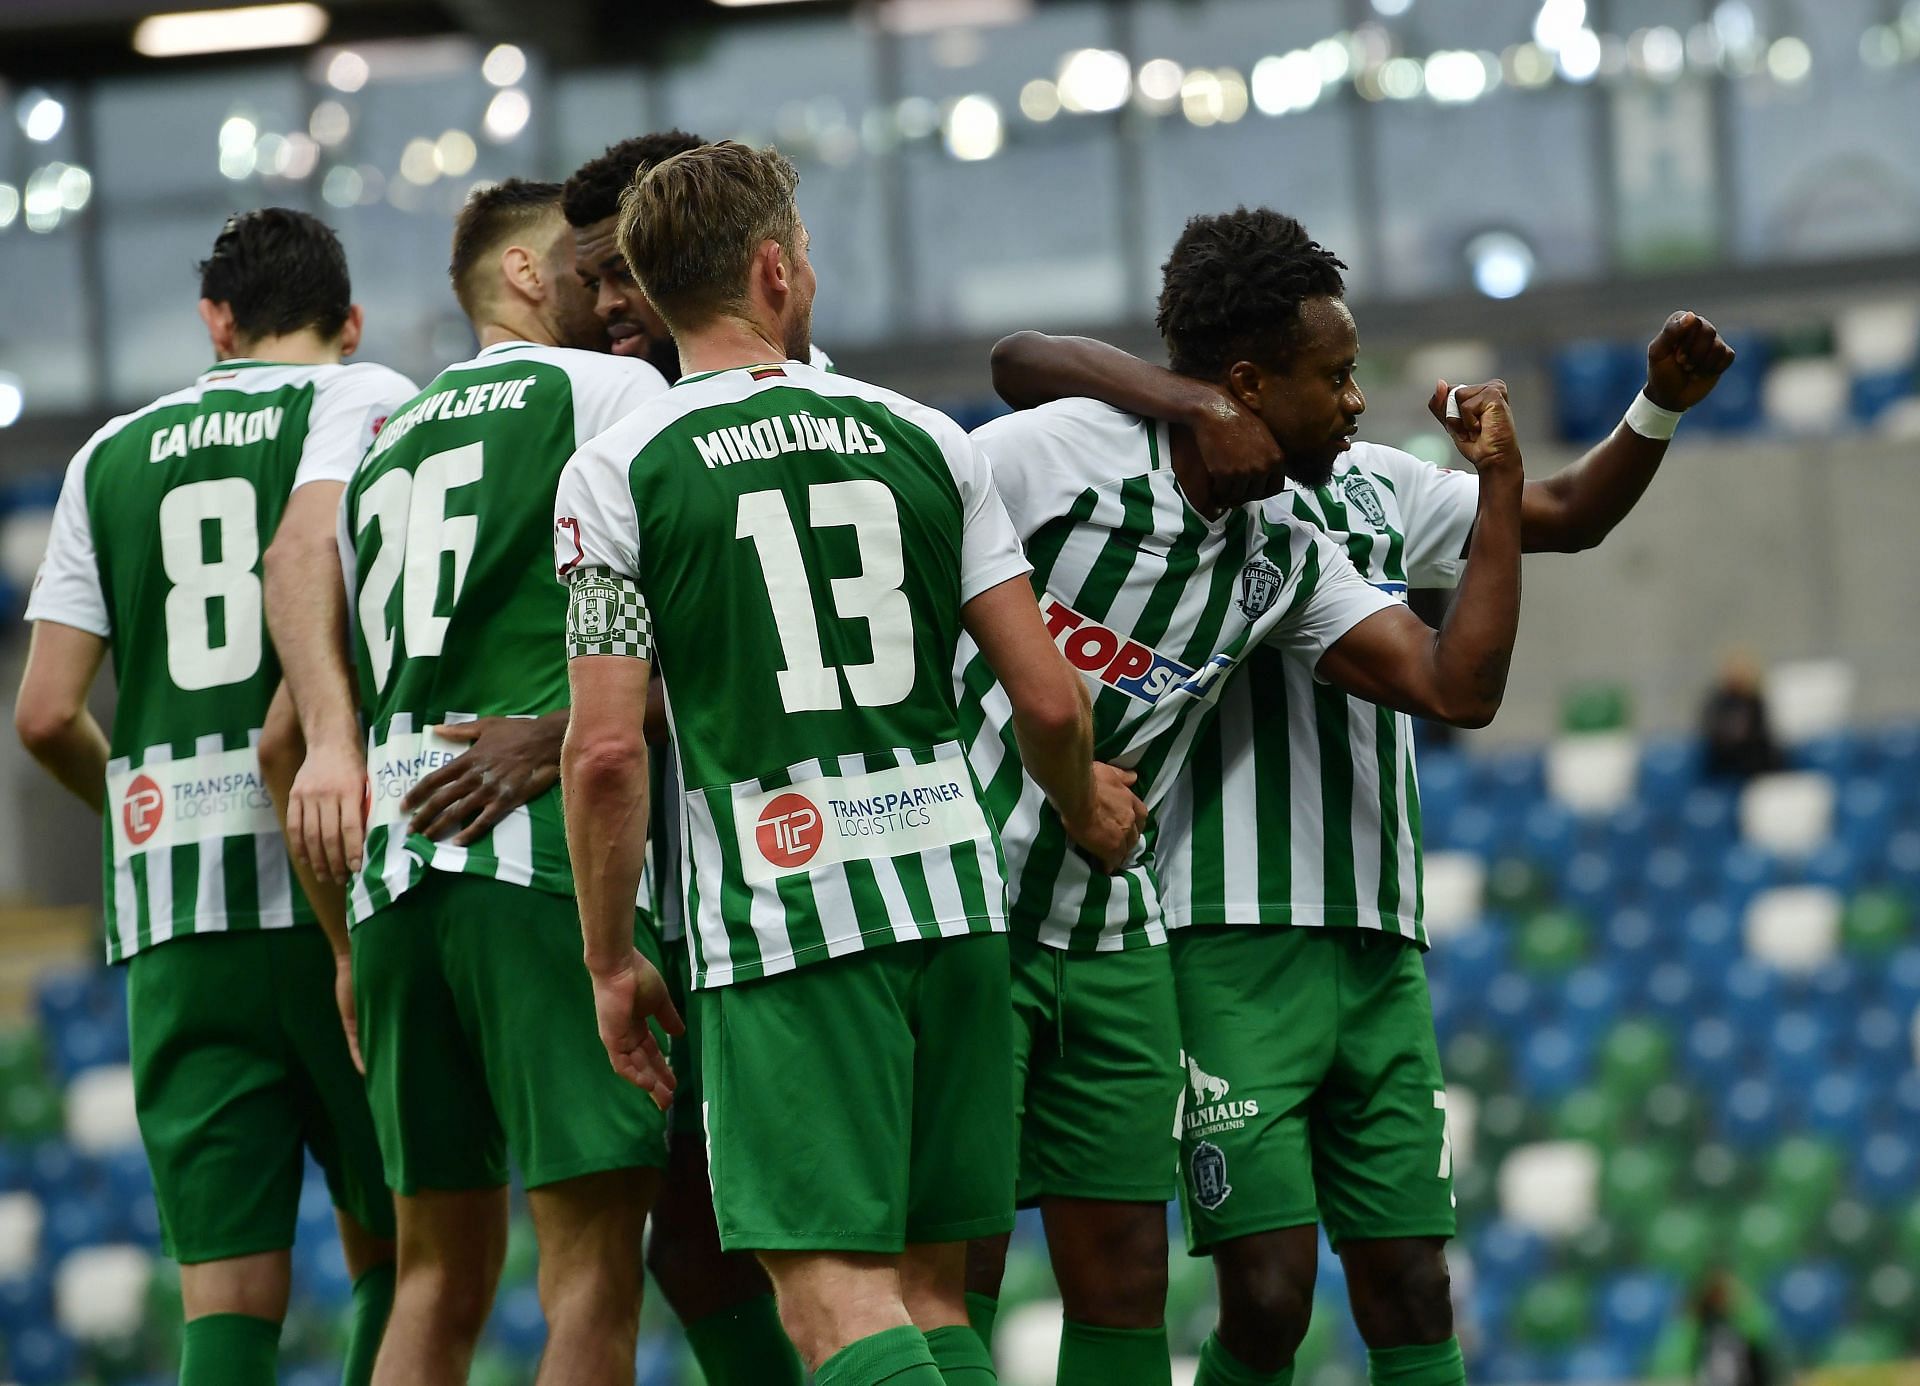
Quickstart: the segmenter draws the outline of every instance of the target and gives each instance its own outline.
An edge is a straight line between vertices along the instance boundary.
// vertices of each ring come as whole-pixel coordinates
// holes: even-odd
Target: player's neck
[[[777,335],[761,324],[730,316],[719,318],[701,328],[676,335],[683,375],[689,376],[785,360],[788,352],[776,341]]]
[[[232,351],[220,360],[255,360],[283,364],[306,365],[338,364],[344,359],[339,338],[326,338],[308,328],[293,333],[266,336],[244,342],[234,342]]]
[[[509,342],[527,342],[542,346],[560,346],[553,333],[537,315],[524,313],[499,313],[490,317],[475,320],[473,324],[481,350]]]
[[[1178,485],[1192,507],[1209,521],[1217,519],[1225,510],[1212,499],[1211,480],[1201,459],[1199,448],[1190,431],[1183,426],[1175,425],[1170,429],[1172,468]]]

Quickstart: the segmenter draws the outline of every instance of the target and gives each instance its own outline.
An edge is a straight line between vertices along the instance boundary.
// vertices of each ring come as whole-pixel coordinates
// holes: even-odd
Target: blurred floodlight
[[[1510,47],[1502,55],[1503,71],[1508,81],[1519,88],[1539,88],[1551,82],[1554,72],[1554,59],[1539,45],[1529,42]]]
[[[938,129],[940,124],[939,109],[930,99],[922,96],[911,96],[903,99],[897,105],[895,114],[901,137],[911,140],[925,138]]]
[[[89,202],[93,188],[93,179],[86,169],[76,166],[62,166],[56,177],[56,188],[63,210],[72,213],[82,210]]]
[[[169,57],[306,45],[318,41],[328,29],[329,16],[319,5],[310,3],[287,3],[214,10],[160,14],[143,19],[135,29],[132,46],[145,57]]]
[[[244,115],[232,115],[221,124],[218,137],[220,151],[224,153],[230,150],[250,149],[257,143],[260,133],[254,121]]]
[[[257,170],[267,175],[280,176],[286,173],[290,159],[290,149],[287,139],[276,133],[268,133],[260,136],[256,145],[254,162]]]
[[[980,161],[993,157],[1002,147],[1004,137],[1003,122],[998,106],[987,95],[969,94],[954,102],[948,113],[945,125],[945,142],[950,155],[961,161]]]
[[[1296,50],[1285,55],[1267,56],[1256,63],[1251,74],[1251,92],[1254,105],[1263,113],[1272,116],[1310,108],[1319,100],[1323,90],[1324,69],[1322,61],[1311,52]]]
[[[24,134],[32,141],[43,143],[54,139],[63,127],[66,112],[63,104],[43,91],[34,90],[24,94],[16,105],[16,118]]]
[[[517,46],[510,44],[500,44],[491,49],[482,62],[482,74],[486,81],[495,87],[508,87],[516,85],[526,73],[528,64],[524,52]]]
[[[1585,0],[1543,0],[1533,26],[1533,40],[1546,50],[1556,52],[1563,48],[1577,33],[1586,27],[1587,7]]]
[[[342,92],[355,93],[364,87],[370,76],[370,66],[364,57],[350,49],[344,49],[333,56],[326,68],[326,79],[329,85]]]
[[[1379,82],[1384,95],[1393,100],[1409,100],[1419,96],[1424,88],[1424,71],[1420,62],[1412,58],[1396,57],[1383,64],[1379,73]]]
[[[21,199],[19,190],[10,183],[0,182],[0,230],[7,228],[14,222],[20,211]]]
[[[1769,72],[1776,81],[1791,85],[1805,80],[1810,73],[1812,65],[1812,52],[1804,40],[1790,36],[1778,39],[1768,48],[1767,63]]]
[[[1125,56],[1117,51],[1087,48],[1074,51],[1063,60],[1057,80],[1063,107],[1072,113],[1116,111],[1127,99],[1131,82],[1131,68]]]
[[[1170,59],[1156,58],[1141,65],[1136,81],[1138,95],[1148,102],[1164,106],[1169,105],[1178,99],[1184,72],[1182,65]]]
[[[1313,45],[1310,51],[1317,63],[1322,84],[1329,85],[1342,81],[1351,73],[1353,61],[1348,35],[1321,39]]]
[[[1186,119],[1195,126],[1206,127],[1221,122],[1224,103],[1219,77],[1211,70],[1201,68],[1188,72],[1183,79],[1181,90],[1181,107]]]
[[[1050,79],[1037,78],[1029,81],[1022,87],[1019,98],[1020,109],[1027,118],[1036,122],[1045,122],[1051,120],[1059,113],[1061,106],[1057,87]]]
[[[1372,0],[1372,8],[1381,16],[1394,17],[1405,14],[1411,6],[1411,0]]]
[[[435,181],[440,175],[442,170],[437,156],[435,142],[422,137],[417,137],[408,141],[400,157],[399,170],[402,178],[415,185],[425,186]]]
[[[453,129],[443,133],[435,145],[435,157],[441,172],[450,177],[459,177],[471,172],[477,158],[477,147],[472,137],[463,130]]]
[[[339,165],[329,170],[321,184],[321,196],[329,205],[343,208],[355,205],[359,201],[365,184],[358,171],[351,166]]]
[[[1715,6],[1712,17],[1712,25],[1724,50],[1737,53],[1751,49],[1759,40],[1758,25],[1752,7],[1744,0],[1723,0]]]
[[[9,427],[19,419],[24,409],[24,392],[19,377],[8,372],[0,372],[0,428]]]
[[[1581,28],[1568,37],[1558,50],[1557,61],[1559,71],[1569,82],[1584,83],[1592,80],[1600,72],[1602,57],[1602,44],[1598,35],[1590,29]]]
[[[1443,50],[1430,55],[1425,64],[1424,79],[1428,95],[1442,104],[1462,104],[1478,99],[1486,90],[1488,83],[1486,70],[1476,53],[1460,50]]]
[[[1879,69],[1891,68],[1901,60],[1902,47],[1898,31],[1890,25],[1876,24],[1869,27],[1863,32],[1860,43],[1861,62],[1872,68]]]
[[[1475,236],[1466,246],[1466,256],[1476,290],[1491,298],[1508,299],[1518,296],[1529,286],[1535,267],[1534,255],[1525,240],[1512,232],[1494,231]]]
[[[342,143],[351,132],[351,117],[344,104],[333,100],[325,100],[316,105],[310,117],[309,132],[313,139],[323,146],[332,147]]]
[[[483,120],[483,129],[487,136],[496,142],[505,142],[514,139],[525,129],[531,114],[530,102],[525,93],[517,88],[507,88],[497,92],[488,104]]]
[[[1663,80],[1677,77],[1683,70],[1685,59],[1684,41],[1678,31],[1668,26],[1658,26],[1647,30],[1642,39],[1640,48],[1642,64],[1649,75]]]
[[[304,180],[314,173],[318,165],[320,150],[319,145],[307,133],[295,131],[285,137],[286,152],[279,171],[282,177],[294,180]]]

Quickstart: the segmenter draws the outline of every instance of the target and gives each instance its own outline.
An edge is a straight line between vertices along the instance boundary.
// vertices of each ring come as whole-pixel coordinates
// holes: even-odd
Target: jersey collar
[[[533,347],[539,345],[523,339],[518,339],[495,343],[480,350],[475,359],[484,358],[497,353]]]
[[[280,367],[284,368],[292,365],[292,363],[275,362],[251,358],[233,358],[218,362],[201,373],[200,380],[239,370]]]

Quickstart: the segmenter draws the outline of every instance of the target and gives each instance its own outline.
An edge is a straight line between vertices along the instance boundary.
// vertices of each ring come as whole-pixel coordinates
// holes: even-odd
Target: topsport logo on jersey
[[[141,774],[129,783],[123,796],[121,812],[123,825],[129,842],[134,846],[144,845],[158,830],[164,817],[165,796],[158,784],[149,776]]]
[[[816,855],[824,840],[824,825],[822,813],[811,800],[798,793],[786,793],[778,796],[767,804],[757,820],[756,839],[760,851],[767,861],[784,871],[804,866]]]

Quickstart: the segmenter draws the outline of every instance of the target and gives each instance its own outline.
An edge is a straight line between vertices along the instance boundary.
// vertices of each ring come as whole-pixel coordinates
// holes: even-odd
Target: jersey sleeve
[[[615,441],[604,437],[577,451],[563,470],[555,499],[555,561],[558,578],[565,583],[576,570],[594,568],[634,580],[640,578],[639,533],[627,462]]]
[[[419,391],[407,378],[385,367],[369,363],[348,366],[320,382],[315,393],[305,441],[292,488],[296,490],[311,481],[347,482],[385,420]]]
[[[828,373],[837,373],[837,369],[829,354],[816,344],[809,344],[809,364],[815,368]]]
[[[97,437],[70,464],[55,507],[46,554],[33,582],[25,616],[28,621],[48,620],[85,631],[105,639],[111,636],[111,620],[101,581],[86,503],[85,473]]]
[[[584,368],[569,368],[574,396],[576,449],[608,429],[647,401],[668,391],[669,383],[653,365],[636,359],[611,356],[589,355]]]
[[[961,566],[961,599],[963,603],[998,584],[1031,571],[1014,524],[998,488],[995,472],[972,438],[956,425],[949,424],[940,440],[961,499],[963,527]]]
[[[1400,504],[1406,539],[1405,567],[1410,586],[1426,588],[1450,588],[1458,584],[1464,568],[1464,553],[1478,511],[1478,477],[1468,472],[1440,468],[1398,450],[1382,449],[1384,470],[1394,484]]]
[[[1266,633],[1266,643],[1298,655],[1313,664],[1349,630],[1372,615],[1400,603],[1364,580],[1338,545],[1306,525],[1289,521],[1285,526],[1275,525],[1270,546],[1284,534],[1291,551],[1287,582],[1278,600],[1286,605],[1283,617]]]

